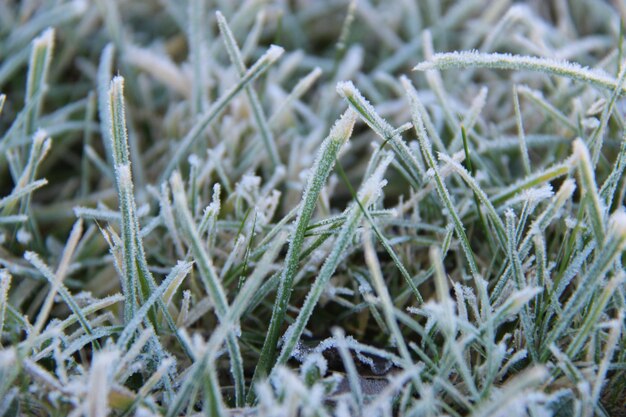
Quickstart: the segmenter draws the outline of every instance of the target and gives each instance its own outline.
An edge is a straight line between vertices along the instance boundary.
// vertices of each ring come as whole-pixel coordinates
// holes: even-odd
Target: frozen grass
[[[3,172],[0,202],[0,417],[21,415],[84,416],[395,416],[626,416],[626,273],[622,264],[626,247],[626,139],[623,31],[626,9],[622,2],[473,0],[455,1],[364,0],[268,1],[242,0],[56,1],[0,2],[0,167]]]

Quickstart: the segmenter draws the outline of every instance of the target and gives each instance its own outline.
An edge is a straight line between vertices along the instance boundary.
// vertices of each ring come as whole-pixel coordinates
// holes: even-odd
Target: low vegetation
[[[0,396],[0,416],[357,416],[626,416],[626,284],[623,264],[626,241],[625,191],[626,145],[624,107],[626,68],[622,42],[626,3],[591,0],[526,1],[228,0],[51,0],[0,1]]]

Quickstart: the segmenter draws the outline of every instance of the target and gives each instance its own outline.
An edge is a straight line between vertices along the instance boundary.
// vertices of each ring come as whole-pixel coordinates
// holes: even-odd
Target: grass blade
[[[374,108],[361,94],[351,82],[341,82],[337,84],[337,91],[370,127],[378,135],[384,140],[383,147],[388,141],[411,175],[413,186],[417,189],[421,181],[422,176],[419,169],[419,164],[415,156],[401,138],[399,134],[382,117],[378,115]]]
[[[267,374],[274,363],[275,350],[279,335],[285,316],[293,287],[293,281],[298,269],[300,255],[309,223],[315,209],[319,194],[327,179],[335,163],[338,154],[343,145],[347,142],[352,132],[356,117],[355,113],[349,110],[339,119],[322,144],[312,168],[303,195],[302,202],[296,215],[295,226],[293,230],[288,251],[285,260],[285,265],[280,280],[269,328],[255,372],[254,381]]]
[[[300,338],[309,319],[327,283],[337,268],[343,252],[352,238],[363,215],[358,203],[353,202],[346,212],[346,220],[337,237],[332,251],[328,256],[315,280],[295,321],[286,332],[283,346],[275,366],[284,364],[290,357],[296,344]],[[376,199],[380,190],[383,181],[382,177],[387,166],[391,163],[392,157],[388,154],[383,158],[374,172],[363,184],[358,194],[358,199],[362,207],[366,207]]]
[[[417,65],[413,70],[424,71],[435,69],[468,68],[488,68],[536,71],[565,77],[584,82],[603,89],[615,90],[619,87],[617,80],[603,71],[585,68],[575,63],[544,58],[498,53],[481,53],[474,51],[465,51],[461,52],[441,53],[436,54],[429,60]],[[626,94],[626,89],[622,86],[619,94]]]
[[[181,141],[170,161],[164,170],[161,176],[162,181],[168,178],[204,130],[221,112],[232,99],[235,96],[251,82],[262,74],[281,56],[284,51],[282,47],[272,45],[264,55],[256,61],[254,65],[248,69],[238,82],[219,98],[200,118],[189,131]]]
[[[256,121],[258,125],[259,132],[271,161],[273,169],[281,164],[274,137],[258,96],[251,84],[246,84],[244,88],[249,100]],[[217,22],[223,37],[226,48],[232,62],[236,67],[240,77],[244,77],[246,73],[246,68],[240,50],[224,16],[218,10],[216,13]]]
[[[222,286],[218,278],[208,254],[205,250],[199,236],[187,204],[187,200],[180,175],[175,172],[171,180],[171,185],[174,201],[176,216],[183,233],[190,245],[206,291],[210,296],[215,306],[216,313],[221,322],[225,321],[230,309]],[[231,362],[231,370],[235,384],[236,402],[239,407],[243,405],[245,393],[245,384],[241,354],[235,332],[231,331],[227,339],[227,345]]]
[[[26,116],[24,123],[24,136],[29,136],[35,131],[41,111],[43,97],[40,93],[47,90],[47,79],[50,67],[54,44],[54,29],[48,29],[33,41],[29,64],[29,68],[27,78],[26,103],[27,104],[36,98],[37,102]]]

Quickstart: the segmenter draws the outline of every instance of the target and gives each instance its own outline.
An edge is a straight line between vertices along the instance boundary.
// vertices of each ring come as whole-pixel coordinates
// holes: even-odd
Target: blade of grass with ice
[[[434,69],[432,69],[425,72],[425,77],[430,89],[434,94],[437,99],[438,103],[441,107],[445,118],[445,122],[451,130],[456,130],[459,122],[450,105],[450,98],[444,87],[444,83],[440,73]],[[422,32],[422,42],[423,52],[426,59],[430,59],[434,54],[434,48],[431,30],[427,29]]]
[[[195,381],[201,377],[203,370],[213,358],[217,350],[232,331],[231,329],[239,319],[249,306],[262,283],[263,278],[266,276],[273,261],[275,259],[287,236],[285,233],[279,233],[266,252],[235,298],[227,315],[212,333],[207,344],[203,357],[198,359],[192,366],[194,367],[191,371],[194,377],[188,378],[178,392],[177,396],[171,403],[168,410],[167,416],[177,416],[184,405],[191,395],[194,388]],[[209,381],[214,386],[218,385],[213,381]]]
[[[603,283],[605,275],[611,269],[616,258],[621,255],[626,245],[626,213],[620,211],[612,215],[609,228],[610,232],[607,237],[602,250],[598,253],[596,258],[588,269],[581,278],[577,288],[567,302],[554,328],[547,337],[545,341],[541,359],[546,360],[549,354],[549,346],[559,340],[567,330],[576,316],[594,294],[599,285]]]
[[[409,289],[420,304],[424,302],[423,298],[418,289],[413,279],[402,262],[389,241],[382,233],[373,218],[372,214],[361,205],[353,188],[341,164],[337,164],[338,172],[346,185],[352,197],[356,201],[374,233],[381,244],[387,252],[400,272],[408,286]],[[369,172],[375,168],[378,156],[382,155],[380,147],[373,157],[366,171],[366,176]]]
[[[314,83],[319,79],[322,74],[322,70],[318,67],[316,67],[303,78],[299,80],[287,97],[283,100],[281,104],[268,120],[270,127],[277,127],[283,113],[291,108],[296,101],[308,91],[309,91]]]
[[[124,297],[120,294],[115,294],[93,302],[87,306],[84,307],[78,311],[79,314],[72,313],[62,321],[55,324],[52,329],[45,328],[40,335],[33,342],[35,345],[43,342],[51,337],[55,333],[59,331],[63,331],[77,322],[81,323],[81,321],[89,315],[98,312],[124,300]],[[25,323],[21,323],[24,327],[29,328]],[[26,345],[23,341],[21,346]]]
[[[626,132],[622,137],[620,149],[615,161],[613,168],[603,184],[599,192],[600,196],[603,200],[607,210],[610,210],[615,200],[615,194],[618,186],[623,177],[623,174],[626,167]],[[622,203],[620,202],[615,202],[616,203]]]
[[[218,278],[208,254],[205,249],[200,238],[187,204],[187,198],[185,194],[181,176],[176,171],[170,180],[173,195],[176,217],[183,234],[187,239],[191,247],[205,290],[210,296],[215,306],[216,313],[221,323],[228,316],[230,308],[223,288]],[[232,329],[227,338],[227,345],[231,362],[231,371],[235,383],[236,401],[238,406],[243,405],[245,392],[245,381],[243,371],[243,364],[236,333]]]
[[[416,190],[423,179],[419,169],[419,164],[415,157],[409,148],[392,126],[388,123],[379,115],[371,104],[365,99],[352,82],[341,82],[337,84],[337,91],[359,115],[368,126],[379,136],[384,140],[383,147],[388,141],[411,175],[412,185]]]
[[[521,155],[524,169],[526,175],[530,175],[531,171],[530,159],[529,157],[524,130],[524,126],[521,112],[520,107],[519,97],[517,89],[517,86],[513,86],[513,100],[517,126],[519,142],[520,150]]]
[[[526,401],[533,402],[523,394],[531,388],[540,386],[547,378],[549,374],[547,369],[537,366],[529,369],[517,375],[504,385],[498,392],[496,398],[490,398],[483,401],[472,414],[474,417],[486,417],[496,415],[508,415],[522,409],[526,410]]]
[[[411,108],[411,112],[413,120],[413,125],[416,131],[421,150],[427,165],[431,171],[434,178],[437,192],[441,201],[447,209],[447,214],[451,219],[460,242],[471,272],[473,276],[478,276],[479,272],[476,263],[475,256],[471,248],[462,223],[442,178],[432,152],[432,147],[425,132],[424,126],[415,104],[416,91],[407,78],[402,79]]]
[[[73,227],[64,250],[60,263],[55,274],[55,281],[51,283],[51,287],[43,304],[38,314],[34,327],[34,331],[28,337],[34,337],[38,335],[47,319],[53,304],[58,289],[58,285],[63,282],[69,266],[70,262],[83,231],[83,224],[80,218]]]
[[[523,191],[529,189],[533,188],[542,184],[547,183],[557,178],[570,174],[575,167],[576,162],[575,158],[569,158],[562,162],[559,162],[546,169],[538,171],[509,186],[502,189],[490,198],[492,204],[496,207],[501,205]]]
[[[85,128],[83,134],[83,155],[81,161],[81,183],[80,188],[82,197],[87,196],[89,189],[89,182],[91,178],[91,169],[87,155],[87,151],[91,146],[91,138],[92,134],[91,129]],[[97,104],[96,99],[96,95],[92,92],[90,92],[87,101],[87,106],[85,112],[85,116],[84,120],[86,125],[91,122],[92,122],[95,117],[96,108]]]
[[[323,292],[326,285],[336,270],[346,248],[353,237],[357,227],[364,215],[358,203],[353,202],[347,211],[345,221],[337,237],[331,252],[328,256],[315,280],[295,321],[286,332],[283,346],[280,354],[273,369],[276,369],[276,365],[282,365],[290,358],[294,348],[301,336]],[[367,207],[377,198],[383,182],[382,178],[385,171],[392,160],[392,155],[388,154],[380,161],[379,165],[370,177],[366,179],[360,189],[357,197],[362,207]]]
[[[490,68],[516,70],[527,70],[541,72],[565,77],[584,82],[600,88],[614,90],[618,88],[618,81],[603,71],[583,67],[576,63],[536,57],[498,53],[482,53],[475,51],[456,52],[435,54],[428,60],[417,65],[413,70],[426,71],[433,69],[472,68]],[[622,94],[626,93],[626,89],[623,87],[618,91]]]
[[[101,54],[97,72],[97,91],[98,111],[100,122],[100,130],[107,161],[112,165],[114,155],[111,141],[107,140],[112,128],[110,115],[108,111],[109,107],[109,97],[110,81],[113,76],[113,55],[115,51],[113,44],[108,44],[103,50]]]
[[[517,291],[521,291],[529,286],[523,271],[521,260],[517,248],[517,242],[515,230],[515,216],[512,210],[506,211],[506,251],[509,262],[512,266],[513,274],[515,281]],[[526,346],[532,358],[535,363],[538,359],[537,349],[535,345],[535,332],[534,327],[531,321],[530,313],[528,307],[524,306],[521,311],[521,320],[524,331],[524,336],[526,340]]]
[[[315,209],[319,194],[327,179],[335,163],[338,153],[351,136],[356,117],[356,113],[349,109],[335,124],[321,146],[315,161],[312,166],[298,211],[296,215],[295,226],[293,230],[288,251],[285,260],[285,266],[282,272],[269,326],[255,373],[254,381],[261,377],[266,375],[274,364],[274,358],[280,330],[283,324],[293,287],[293,281],[298,269],[302,247],[309,223]],[[251,390],[249,395],[253,395]]]
[[[148,299],[141,306],[133,317],[131,321],[127,323],[123,331],[118,339],[118,346],[122,347],[125,346],[133,335],[135,331],[146,316],[150,308],[156,303],[158,299],[162,297],[168,289],[171,283],[172,283],[176,280],[181,280],[191,272],[192,264],[188,262],[182,262],[173,267],[170,273],[156,289],[152,291]]]
[[[36,124],[40,116],[43,96],[38,93],[47,91],[47,79],[54,46],[54,29],[48,29],[32,42],[32,47],[27,78],[26,105],[36,97],[37,102],[32,109],[26,116],[24,123],[24,136],[30,136],[36,129]]]
[[[572,179],[566,179],[563,183],[557,193],[552,199],[546,208],[536,218],[530,226],[526,235],[518,247],[520,259],[525,259],[532,246],[532,240],[535,235],[543,233],[548,226],[554,221],[559,212],[571,198],[576,188],[575,183]],[[509,264],[497,281],[491,293],[491,299],[495,301],[500,295],[512,272]]]
[[[576,358],[587,339],[591,337],[595,327],[601,322],[601,316],[605,311],[606,307],[613,296],[619,285],[623,284],[624,280],[624,273],[618,273],[618,275],[612,277],[602,290],[598,297],[594,301],[586,315],[581,326],[577,331],[573,341],[569,345],[565,353],[572,358]]]
[[[490,220],[494,224],[496,235],[503,249],[506,245],[505,226],[495,208],[488,197],[476,181],[464,167],[444,153],[439,153],[439,160],[445,163],[449,166],[469,185],[477,199],[486,207]]]
[[[347,374],[351,392],[356,408],[357,414],[361,416],[364,403],[361,387],[360,377],[358,373],[353,359],[347,346],[345,338],[345,332],[340,328],[336,327],[332,329],[333,339],[335,339],[337,348]]]
[[[137,251],[136,246],[137,242],[135,234],[135,205],[131,169],[128,154],[128,143],[124,110],[123,87],[123,78],[117,76],[111,81],[109,90],[107,103],[110,144],[113,152],[113,160],[121,218],[123,249],[123,278],[125,283],[123,287],[126,291],[125,300],[124,318],[126,323],[130,322],[137,309],[139,281],[136,260]]]
[[[138,295],[147,299],[158,287],[148,267],[142,241],[133,190],[133,185],[130,164],[128,138],[126,130],[123,89],[124,85],[124,79],[118,75],[111,81],[107,110],[110,129],[108,133],[110,146],[113,152],[112,158],[116,180],[121,217],[123,249],[123,277],[125,284],[121,287],[126,291],[125,298],[125,322],[129,323],[135,315],[137,309]],[[157,305],[162,312],[171,331],[176,335],[176,326],[160,295],[157,299]],[[148,316],[153,326],[157,327],[156,318],[156,310],[152,308]],[[191,353],[188,347],[178,335],[177,339],[187,354]]]
[[[191,110],[194,115],[201,114],[204,110],[209,101],[208,96],[208,90],[206,72],[203,67],[206,56],[206,50],[207,46],[203,34],[204,25],[207,17],[206,8],[206,3],[202,0],[193,0],[188,2],[187,14],[189,23],[187,35],[189,47],[191,64],[193,75],[192,79],[191,98]]]
[[[581,139],[574,140],[574,154],[577,159],[578,165],[578,170],[584,195],[588,208],[588,214],[595,237],[598,243],[604,242],[605,235],[604,216],[605,210],[598,192],[598,188],[596,184],[594,172],[591,159],[588,148]]]
[[[23,188],[22,191],[27,188],[26,186],[30,184],[34,185],[38,170],[42,162],[50,150],[52,141],[44,130],[38,129],[33,136],[32,142],[28,159],[23,171],[17,182],[16,188]],[[42,239],[35,218],[31,212],[31,207],[32,193],[24,193],[19,200],[19,215],[28,215],[28,226],[35,238],[35,245],[40,251],[43,247]],[[11,212],[17,201],[12,200],[7,202],[2,211],[3,214]]]
[[[623,92],[626,81],[626,65],[622,64],[622,68],[619,72],[615,87],[610,96],[607,104],[605,105],[600,117],[599,126],[594,131],[588,142],[591,153],[591,157],[594,167],[596,166],[601,155],[602,148],[605,138],[605,131],[606,131],[610,116],[612,115],[616,102]]]
[[[379,261],[371,241],[370,233],[366,232],[362,238],[364,246],[365,258],[366,263],[371,275],[371,280],[377,295],[380,299],[382,308],[386,323],[391,332],[391,336],[399,350],[401,356],[407,367],[412,364],[412,359],[394,313],[394,305],[388,289],[383,277]]]
[[[477,289],[480,301],[482,315],[484,315],[484,320],[489,324],[486,326],[487,332],[486,338],[490,341],[494,339],[494,330],[492,325],[491,314],[492,306],[491,306],[486,283],[481,276],[477,265],[475,256],[470,244],[462,222],[444,182],[432,153],[432,145],[428,139],[420,113],[416,107],[416,101],[417,93],[415,89],[408,79],[404,78],[402,82],[411,107],[411,115],[421,151],[428,167],[434,177],[436,189],[440,200],[447,210],[447,215],[454,227],[455,232],[461,244],[462,249],[469,267],[470,272]],[[477,187],[475,191],[480,191]]]
[[[78,305],[74,298],[63,284],[58,281],[56,276],[37,254],[33,252],[28,251],[24,254],[24,258],[36,268],[48,281],[51,286],[56,286],[58,292],[71,311],[75,314],[79,322],[86,334],[92,334],[93,332],[92,326],[90,325],[83,312]]]
[[[266,71],[284,52],[283,48],[278,46],[272,45],[264,55],[259,58],[253,66],[249,68],[239,81],[219,98],[199,119],[180,142],[168,164],[163,171],[161,177],[162,182],[168,178],[204,130],[221,112],[232,99],[247,85]]]
[[[259,98],[251,83],[244,85],[245,91],[253,111],[254,117],[258,126],[259,132],[271,161],[273,167],[276,168],[281,163],[274,137]],[[216,16],[219,28],[224,40],[226,48],[232,62],[237,69],[240,77],[246,76],[246,68],[238,46],[225,18],[218,10]]]
[[[7,306],[8,304],[8,292],[11,285],[12,276],[5,269],[1,269],[0,272],[0,335],[2,335],[4,327]],[[2,346],[2,341],[0,336],[0,349]]]
[[[524,85],[521,85],[516,87],[519,94],[522,95],[530,101],[538,106],[546,115],[551,117],[562,123],[563,125],[567,127],[573,132],[577,132],[578,128],[575,123],[570,120],[562,111],[546,100],[541,92],[530,88]]]
[[[87,385],[86,412],[91,417],[106,417],[110,412],[108,399],[111,386],[111,364],[118,359],[119,353],[115,351],[102,351],[94,355],[93,363],[90,370]]]
[[[495,251],[495,244],[492,236],[489,232],[488,226],[481,208],[479,196],[475,190],[473,190],[473,197],[476,208],[482,229],[487,237],[490,248],[493,254]],[[461,124],[461,134],[465,156],[465,163],[471,177],[475,177],[476,174],[472,163],[467,134],[465,127]],[[422,107],[418,100],[415,101],[415,108],[418,109]],[[426,120],[424,119],[426,130],[430,135],[430,131],[428,130]],[[423,118],[424,112],[420,110]]]
[[[624,310],[620,309],[617,313],[617,317],[609,323],[609,332],[605,347],[604,354],[597,372],[595,378],[592,391],[592,403],[597,404],[602,393],[602,389],[606,384],[606,376],[610,366],[616,350],[620,348],[619,345],[620,338],[624,321]]]

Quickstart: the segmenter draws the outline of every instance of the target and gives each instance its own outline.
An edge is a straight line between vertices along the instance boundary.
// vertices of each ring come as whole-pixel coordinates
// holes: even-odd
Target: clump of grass
[[[618,2],[528,2],[469,0],[454,2],[371,1],[262,2],[210,0],[127,2],[100,0],[92,7],[82,0],[0,3],[0,166],[3,171],[0,202],[0,415],[177,416],[181,415],[452,416],[621,416],[626,398],[626,284],[623,260],[626,247],[624,94],[623,31],[626,9]]]

